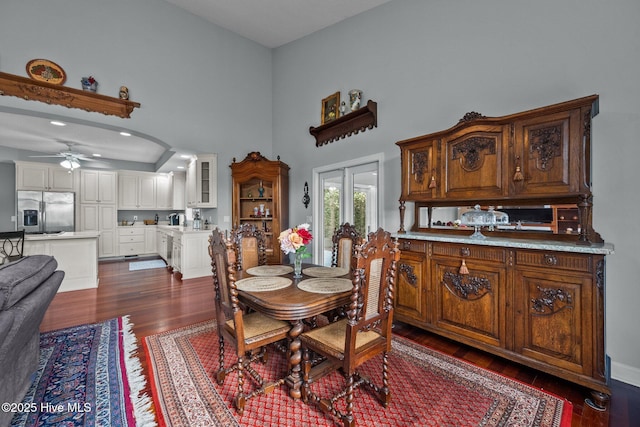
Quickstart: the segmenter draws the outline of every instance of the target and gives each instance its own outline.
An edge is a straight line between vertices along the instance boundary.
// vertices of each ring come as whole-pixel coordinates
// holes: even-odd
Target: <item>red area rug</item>
[[[357,390],[354,401],[356,422],[361,426],[442,426],[461,427],[470,426],[569,427],[571,423],[572,403],[558,397],[401,338],[394,336],[392,353],[390,357],[390,385],[392,393],[392,402],[386,410],[365,389]],[[300,401],[294,401],[288,396],[286,386],[281,387],[269,395],[256,397],[248,401],[242,416],[236,414],[232,401],[236,385],[236,376],[230,375],[222,386],[218,386],[213,379],[213,372],[217,369],[218,341],[214,320],[147,337],[145,341],[145,350],[151,375],[153,397],[160,424],[166,426],[332,426],[339,425],[335,419]],[[272,350],[268,364],[264,365],[256,364],[257,370],[270,379],[269,372],[283,372],[286,361],[281,353]],[[314,390],[333,388],[343,382],[338,372],[324,378],[314,385]],[[363,367],[362,372],[376,379],[380,377],[381,360],[374,359]],[[232,351],[230,347],[224,353],[231,360]]]
[[[139,394],[146,386],[139,359],[134,354],[137,349],[136,339],[127,316],[97,323],[81,325],[42,333],[40,339],[40,362],[34,381],[22,402],[17,408],[11,423],[12,427],[42,426],[71,427],[103,427],[107,426],[122,427],[144,426],[149,427],[156,426],[150,397]]]

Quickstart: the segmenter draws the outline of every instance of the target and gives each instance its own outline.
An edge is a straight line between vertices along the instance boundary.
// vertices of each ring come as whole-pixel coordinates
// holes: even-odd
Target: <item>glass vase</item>
[[[302,277],[302,254],[298,253],[295,253],[294,258],[294,273],[293,277],[297,279],[298,279]]]

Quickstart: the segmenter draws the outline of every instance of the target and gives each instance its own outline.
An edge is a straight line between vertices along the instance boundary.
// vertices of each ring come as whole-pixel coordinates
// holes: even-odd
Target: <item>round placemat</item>
[[[308,276],[320,278],[327,277],[338,277],[343,276],[349,273],[349,271],[347,268],[335,267],[310,267],[303,270],[303,273]]]
[[[298,283],[298,288],[304,291],[315,293],[321,293],[326,294],[335,293],[339,293],[352,290],[353,285],[351,280],[342,278],[313,278],[303,280]]]
[[[289,266],[285,265],[263,265],[261,266],[252,267],[246,270],[247,273],[256,276],[275,276],[284,275],[292,272],[293,268]]]
[[[292,282],[292,280],[287,278],[275,276],[276,277],[252,277],[239,280],[235,283],[238,290],[253,292],[268,291],[276,290],[288,287]]]

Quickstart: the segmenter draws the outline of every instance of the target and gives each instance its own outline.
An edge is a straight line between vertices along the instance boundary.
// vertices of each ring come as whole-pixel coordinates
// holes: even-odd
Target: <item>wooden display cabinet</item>
[[[230,166],[232,170],[232,209],[233,227],[247,223],[254,224],[265,232],[266,244],[267,264],[279,264],[283,262],[283,255],[277,239],[281,231],[289,227],[288,220],[288,176],[289,166],[279,160],[272,161],[267,159],[258,152],[252,152],[241,162],[234,161]]]

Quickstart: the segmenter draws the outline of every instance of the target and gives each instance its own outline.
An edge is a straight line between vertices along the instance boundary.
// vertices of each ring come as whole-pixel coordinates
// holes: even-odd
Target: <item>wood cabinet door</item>
[[[402,197],[406,200],[416,200],[433,199],[438,198],[442,191],[442,183],[438,174],[439,139],[422,141],[403,147],[401,151],[402,171]]]
[[[416,320],[423,323],[428,321],[427,316],[427,260],[425,251],[402,250],[400,260],[397,267],[397,284],[395,293],[394,317],[399,320],[407,319]],[[423,242],[420,243],[424,246]]]
[[[498,347],[505,347],[505,331],[506,323],[505,308],[506,270],[503,266],[465,258],[465,264],[469,273],[461,272],[462,259],[433,257],[431,261],[431,272],[434,300],[433,324],[436,328],[486,344]]]
[[[493,126],[485,125],[476,127],[466,128],[447,137],[444,141],[445,154],[443,155],[446,199],[475,199],[492,198],[505,196],[509,191],[503,171],[503,161],[507,144],[508,134],[507,127],[498,125]]]
[[[591,305],[591,279],[581,274],[560,273],[543,269],[534,269],[518,268],[515,273],[515,295],[514,299],[515,313],[515,351],[529,358],[570,371],[591,375],[591,360],[589,355],[593,344],[591,332],[593,315]]]
[[[582,131],[580,110],[578,109],[514,122],[514,153],[510,157],[511,193],[519,196],[562,195],[577,194],[580,189],[579,179],[581,175]],[[517,167],[521,168],[521,180],[514,180]]]

